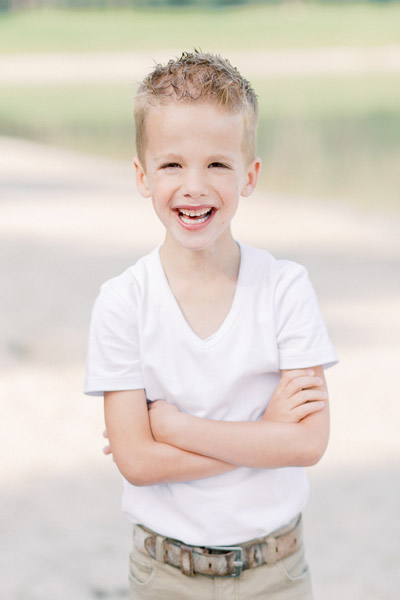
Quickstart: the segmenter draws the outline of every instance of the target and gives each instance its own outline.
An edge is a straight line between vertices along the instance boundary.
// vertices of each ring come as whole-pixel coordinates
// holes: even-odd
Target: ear
[[[246,197],[251,195],[255,188],[257,183],[259,174],[261,167],[261,159],[257,156],[250,164],[247,170],[245,183],[243,187],[241,192],[241,196]]]
[[[148,183],[147,177],[143,166],[141,162],[138,157],[134,157],[134,163],[136,178],[136,183],[139,193],[144,197],[148,198],[151,196],[151,192]]]

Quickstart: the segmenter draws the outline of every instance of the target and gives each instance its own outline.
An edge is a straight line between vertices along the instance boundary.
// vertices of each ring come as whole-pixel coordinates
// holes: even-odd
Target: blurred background
[[[133,98],[138,83],[155,65],[194,47],[223,54],[251,81],[260,99],[259,153],[264,164],[257,194],[242,203],[234,226],[237,238],[304,264],[309,270],[341,362],[327,375],[332,401],[332,434],[329,449],[321,464],[309,470],[312,491],[305,515],[308,555],[312,567],[316,600],[397,600],[400,583],[400,528],[397,510],[400,499],[400,458],[398,385],[400,318],[400,3],[395,1],[326,1],[120,0],[0,0],[0,365],[2,469],[0,475],[2,505],[0,551],[4,597],[13,600],[78,600],[127,598],[127,555],[130,543],[129,525],[120,513],[120,479],[115,467],[102,453],[102,401],[81,395],[90,311],[101,282],[125,269],[162,240],[162,231],[146,201],[137,196],[131,163],[134,152]]]
[[[2,133],[123,160],[132,155],[131,99],[137,82],[150,69],[153,62],[195,47],[226,54],[246,73],[259,94],[261,109],[259,150],[264,162],[263,188],[279,192],[350,202],[367,207],[378,205],[394,207],[400,186],[399,151],[400,70],[398,45],[400,36],[400,10],[398,2],[304,2],[297,0],[274,2],[155,0],[150,1],[64,0],[0,0],[0,40],[2,87],[0,102],[0,126]]]

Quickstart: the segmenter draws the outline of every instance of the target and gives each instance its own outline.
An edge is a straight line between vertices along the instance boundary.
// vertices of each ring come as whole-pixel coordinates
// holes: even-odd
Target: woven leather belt
[[[301,514],[288,526],[263,538],[258,539],[236,546],[223,546],[201,547],[187,545],[177,540],[161,536],[141,526],[137,526],[135,530],[135,543],[137,547],[158,561],[180,569],[182,573],[188,576],[199,574],[213,576],[223,576],[238,577],[245,570],[257,567],[266,564],[272,564],[290,555],[300,548],[302,541]]]

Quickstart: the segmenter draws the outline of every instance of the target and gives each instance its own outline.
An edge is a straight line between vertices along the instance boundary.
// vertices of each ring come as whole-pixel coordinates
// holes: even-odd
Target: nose
[[[189,197],[195,199],[208,195],[209,191],[208,185],[205,177],[200,170],[196,169],[188,169],[185,174],[181,190],[184,197]]]

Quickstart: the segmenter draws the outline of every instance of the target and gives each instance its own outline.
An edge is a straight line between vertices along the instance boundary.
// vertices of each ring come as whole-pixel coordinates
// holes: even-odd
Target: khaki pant
[[[238,578],[224,577],[213,577],[198,575],[191,577],[183,575],[180,570],[172,566],[160,563],[138,548],[134,541],[130,561],[130,600],[268,600],[313,600],[310,577],[302,546],[298,551],[286,558],[271,565],[265,565],[246,570]]]

